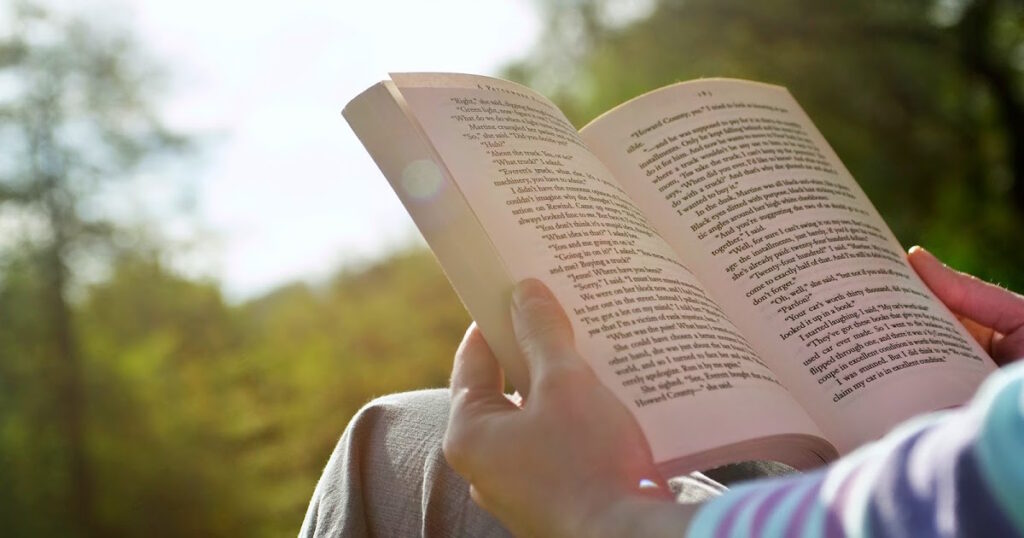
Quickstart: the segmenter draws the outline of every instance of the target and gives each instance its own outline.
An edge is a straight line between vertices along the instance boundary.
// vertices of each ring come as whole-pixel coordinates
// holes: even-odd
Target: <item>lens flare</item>
[[[406,166],[402,173],[401,181],[402,187],[408,196],[417,200],[427,200],[439,192],[442,182],[441,172],[433,161],[426,159],[421,159],[412,162]]]

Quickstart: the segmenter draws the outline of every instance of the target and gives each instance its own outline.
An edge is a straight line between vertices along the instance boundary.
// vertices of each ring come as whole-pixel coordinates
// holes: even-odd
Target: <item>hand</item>
[[[634,521],[663,521],[677,533],[683,532],[689,509],[665,501],[672,497],[656,471],[648,445],[632,415],[598,379],[575,349],[572,325],[550,291],[537,280],[522,281],[513,294],[512,319],[517,340],[528,363],[530,394],[521,407],[503,394],[503,372],[475,324],[470,327],[455,357],[451,383],[452,404],[450,420],[444,441],[444,452],[452,467],[470,483],[470,493],[475,502],[495,515],[515,534],[533,536],[584,536],[617,534],[616,529],[628,534]],[[657,487],[639,488],[642,479],[656,481]]]
[[[908,259],[911,265],[926,284],[938,297],[960,320],[972,335],[998,365],[1003,365],[1024,357],[1024,297],[1003,288],[980,280],[970,275],[956,271],[942,264],[933,254],[916,245],[909,250]]]

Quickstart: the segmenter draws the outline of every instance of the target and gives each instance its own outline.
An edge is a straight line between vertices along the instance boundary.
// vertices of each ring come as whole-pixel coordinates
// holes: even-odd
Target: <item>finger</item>
[[[471,389],[481,391],[493,391],[500,394],[504,384],[503,373],[490,348],[476,324],[472,323],[468,329],[455,355],[451,379],[451,389]]]
[[[926,284],[950,309],[959,314],[970,318],[983,325],[1005,334],[1011,333],[1024,326],[1024,297],[995,285],[985,282],[970,275],[956,271],[942,264],[934,255],[922,248],[916,246],[911,248],[908,257],[911,265]]]
[[[993,338],[996,333],[992,328],[984,326],[975,321],[970,318],[962,316],[957,316],[958,319],[971,335],[985,351],[992,355],[992,346]]]
[[[504,411],[517,407],[504,396],[504,375],[498,362],[478,327],[473,323],[468,329],[460,346],[455,355],[451,380],[452,409],[450,414],[454,420],[457,415],[480,415],[489,412]],[[472,421],[475,417],[465,418]]]
[[[574,335],[571,324],[563,309],[549,289],[537,279],[528,279],[519,283],[513,292],[512,309],[513,328],[518,342],[530,368],[531,378],[537,379],[549,367],[564,363],[575,355]]]
[[[472,482],[473,458],[481,453],[479,445],[486,442],[491,428],[487,420],[503,412],[517,409],[503,394],[503,376],[500,366],[475,323],[469,327],[459,348],[456,352],[451,379],[451,410],[442,448],[447,459],[454,469]]]
[[[1018,331],[1008,335],[995,335],[992,341],[992,357],[1000,366],[1024,359],[1024,331]]]

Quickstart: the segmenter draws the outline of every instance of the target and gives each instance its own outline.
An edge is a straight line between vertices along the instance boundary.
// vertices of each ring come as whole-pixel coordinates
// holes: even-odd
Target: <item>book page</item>
[[[948,310],[931,293],[907,264],[904,251],[870,202],[797,103],[784,88],[741,81],[715,79],[674,85],[637,98],[596,120],[582,131],[582,137],[618,178],[623,187],[688,266],[692,267],[727,313],[842,452],[882,435],[891,426],[915,414],[964,403],[994,366]]]
[[[513,281],[535,276],[548,284],[571,318],[578,348],[600,378],[636,416],[659,462],[759,437],[783,434],[821,434],[765,365],[685,265],[681,263],[599,161],[582,145],[577,133],[559,111],[544,98],[521,86],[489,78],[460,75],[391,75],[403,99],[493,243]]]
[[[406,208],[464,304],[494,350],[505,371],[506,378],[518,387],[525,384],[529,377],[512,331],[508,290],[513,282],[486,232],[456,186],[437,163],[436,153],[420,131],[410,120],[401,95],[391,81],[384,81],[369,88],[351,101],[343,110],[343,114]],[[466,251],[474,254],[473,263],[464,263]]]

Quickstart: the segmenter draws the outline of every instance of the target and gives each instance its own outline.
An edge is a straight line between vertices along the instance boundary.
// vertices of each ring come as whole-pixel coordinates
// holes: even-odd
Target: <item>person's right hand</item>
[[[646,440],[633,415],[597,377],[576,349],[571,323],[554,295],[542,282],[530,279],[519,284],[514,291],[511,312],[514,331],[529,368],[531,390],[522,406],[512,402],[503,392],[503,372],[481,332],[473,324],[456,354],[451,381],[452,408],[442,448],[453,469],[468,480],[472,499],[499,519],[517,536],[681,536],[696,506],[673,504],[671,493],[659,475]],[[641,487],[644,481],[661,487]]]
[[[973,276],[956,271],[943,264],[933,254],[918,246],[909,249],[908,260],[919,276],[932,291],[960,320],[972,335],[998,365],[1003,365],[1024,357],[1024,297],[996,285],[985,282]]]

